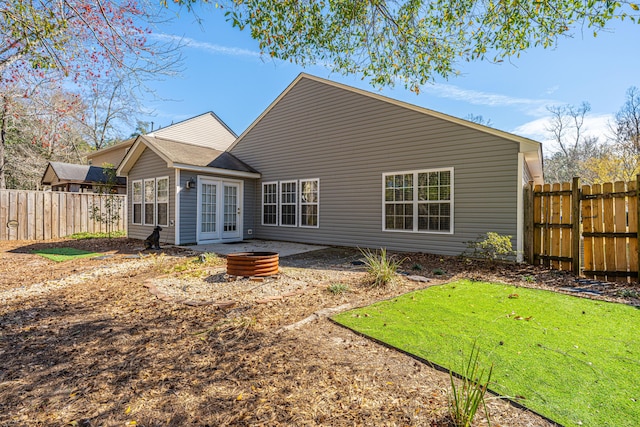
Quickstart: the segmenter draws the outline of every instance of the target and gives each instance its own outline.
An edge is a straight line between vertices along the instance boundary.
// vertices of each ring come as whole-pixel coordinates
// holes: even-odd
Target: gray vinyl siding
[[[186,183],[191,177],[197,182],[198,176],[214,178],[223,180],[228,179],[235,181],[243,181],[243,239],[252,238],[255,236],[247,234],[250,228],[255,233],[254,220],[255,222],[256,179],[229,178],[220,175],[206,174],[181,169],[180,174],[180,228],[180,244],[195,244],[197,241],[197,189],[186,189]]]
[[[488,231],[517,236],[518,144],[512,141],[376,99],[308,79],[302,79],[232,148],[231,153],[260,172],[264,182],[320,178],[319,228],[261,226],[261,184],[257,189],[254,235],[258,238],[335,245],[354,246],[455,255],[465,250],[467,242]],[[383,205],[382,174],[440,168],[454,168],[454,234],[443,234],[382,231]]]
[[[154,227],[147,225],[132,224],[133,218],[133,204],[132,185],[133,181],[155,178],[169,177],[169,195],[168,218],[169,225],[175,220],[175,169],[166,167],[166,162],[147,148],[143,152],[135,164],[129,172],[127,179],[128,209],[128,237],[136,239],[146,239],[151,233]],[[163,230],[160,233],[160,240],[161,244],[166,243],[171,244],[175,243],[175,226],[162,226]]]

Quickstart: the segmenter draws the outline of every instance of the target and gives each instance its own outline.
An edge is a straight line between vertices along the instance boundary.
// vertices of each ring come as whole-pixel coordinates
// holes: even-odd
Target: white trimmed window
[[[132,181],[132,203],[133,217],[132,224],[142,224],[142,204],[143,198],[142,183],[141,179],[136,181]]]
[[[156,195],[155,190],[155,179],[144,179],[144,225],[148,225],[155,226],[155,200]]]
[[[312,179],[310,180],[300,180],[300,227],[308,227],[317,228],[319,225],[318,218],[319,196],[319,179]]]
[[[397,231],[447,233],[453,233],[453,168],[445,168],[447,169],[415,171],[383,174],[383,184],[384,216],[383,231]]]
[[[156,203],[157,221],[157,225],[165,226],[169,225],[168,213],[169,197],[169,177],[156,178]]]
[[[280,184],[280,226],[289,226],[293,227],[297,226],[297,181],[282,181]]]
[[[267,182],[262,184],[263,195],[262,200],[262,225],[278,226],[278,182]]]

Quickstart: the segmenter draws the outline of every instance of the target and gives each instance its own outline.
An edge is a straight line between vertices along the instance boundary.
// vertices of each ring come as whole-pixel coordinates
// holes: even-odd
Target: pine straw
[[[345,304],[363,305],[424,286],[416,282],[401,280],[393,287],[371,289],[364,286],[360,277],[348,279],[351,291],[337,296],[318,286],[300,295],[264,304],[244,302],[227,311],[210,306],[194,306],[160,301],[143,286],[144,282],[163,273],[151,266],[140,270],[87,282],[32,298],[14,300],[0,308],[0,425],[5,426],[99,426],[122,426],[135,420],[138,426],[219,426],[223,425],[266,426],[316,425],[331,426],[373,425],[380,426],[444,426],[449,376],[403,355],[355,335],[323,318],[297,329],[277,334],[276,330],[299,321],[320,310]],[[338,271],[358,256],[354,251],[328,250],[318,254],[281,259],[281,264],[296,269],[296,280],[318,281],[317,265]],[[494,426],[548,426],[548,422],[499,400],[489,402]],[[434,278],[433,284],[451,277]],[[171,258],[166,262],[180,262],[180,258]]]

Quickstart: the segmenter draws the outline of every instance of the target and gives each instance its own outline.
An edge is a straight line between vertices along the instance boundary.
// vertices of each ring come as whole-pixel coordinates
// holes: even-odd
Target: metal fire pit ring
[[[227,255],[227,274],[234,276],[265,277],[277,274],[279,270],[279,254],[276,252],[242,252],[238,253],[232,253]]]

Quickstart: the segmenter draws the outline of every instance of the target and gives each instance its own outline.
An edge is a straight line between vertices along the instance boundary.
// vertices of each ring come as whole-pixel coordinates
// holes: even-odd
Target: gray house
[[[228,241],[246,238],[258,238],[322,244],[354,246],[455,255],[464,251],[467,242],[488,231],[514,236],[514,248],[523,248],[523,186],[530,181],[542,183],[542,156],[540,143],[481,125],[302,73],[223,153],[211,153],[211,158],[203,159],[205,153],[188,153],[178,162],[158,161],[160,145],[143,155],[156,141],[138,141],[146,147],[143,154],[118,171],[129,172],[130,192],[134,192],[133,173],[141,181],[146,174],[172,176],[171,168],[180,170],[168,185],[175,190],[175,200],[169,199],[167,209],[176,220],[173,242],[181,244]],[[130,223],[131,237],[144,235]],[[188,180],[193,178],[194,189],[189,189]],[[150,217],[145,232],[150,231]]]
[[[252,218],[242,212],[244,197],[256,198],[252,191],[260,174],[224,150],[236,139],[236,135],[213,113],[207,113],[144,135],[138,136],[118,167],[118,175],[128,177],[128,236],[134,238],[145,239],[157,224],[163,228],[161,236],[162,241],[176,244],[208,241],[241,240],[243,236],[242,217]],[[247,178],[253,185],[243,185]]]

